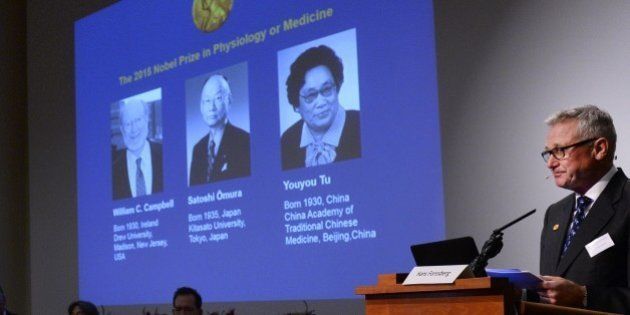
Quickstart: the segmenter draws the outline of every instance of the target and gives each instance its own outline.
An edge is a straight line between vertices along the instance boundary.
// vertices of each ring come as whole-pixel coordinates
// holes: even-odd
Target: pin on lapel
[[[557,231],[559,228],[559,224],[555,224],[553,227],[553,231]]]

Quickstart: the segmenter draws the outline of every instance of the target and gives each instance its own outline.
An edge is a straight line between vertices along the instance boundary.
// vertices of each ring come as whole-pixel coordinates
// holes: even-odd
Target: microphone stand
[[[503,247],[502,239],[503,235],[502,231],[529,216],[534,213],[537,209],[533,209],[525,214],[507,224],[500,228],[494,230],[491,235],[489,239],[485,242],[480,253],[469,265],[469,266],[475,277],[486,277],[487,275],[485,269],[488,264],[488,260],[496,256],[500,252]]]

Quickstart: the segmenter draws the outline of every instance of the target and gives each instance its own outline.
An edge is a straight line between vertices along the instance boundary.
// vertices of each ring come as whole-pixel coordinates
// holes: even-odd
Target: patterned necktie
[[[208,183],[211,182],[213,170],[213,168],[215,161],[215,152],[214,154],[215,148],[215,142],[211,139],[208,146],[207,158],[208,160],[207,174],[207,178],[206,179]]]
[[[592,201],[589,197],[581,196],[577,198],[576,207],[576,211],[572,221],[571,227],[569,233],[567,234],[565,242],[562,251],[562,257],[565,254],[571,242],[578,230],[581,224],[585,217],[585,211],[586,209]]]
[[[144,176],[141,168],[142,158],[137,158],[136,161],[137,168],[136,177],[136,196],[141,196],[146,195],[146,189]]]

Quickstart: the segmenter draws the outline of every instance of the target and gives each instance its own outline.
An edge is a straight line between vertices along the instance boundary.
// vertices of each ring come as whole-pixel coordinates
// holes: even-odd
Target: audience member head
[[[200,295],[196,290],[189,287],[179,287],[175,292],[173,296],[173,309],[172,311],[173,315],[182,315],[186,314],[195,315],[202,315],[202,299]]]
[[[99,315],[99,313],[97,307],[92,303],[87,301],[83,301],[79,300],[74,302],[69,305],[68,310],[68,315]]]

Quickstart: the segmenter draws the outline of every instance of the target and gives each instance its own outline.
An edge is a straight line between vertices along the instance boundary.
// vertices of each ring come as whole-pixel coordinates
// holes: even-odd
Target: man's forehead
[[[192,294],[181,294],[176,297],[174,302],[175,302],[176,305],[180,305],[184,304],[186,305],[193,304],[194,306],[195,300],[195,296]]]
[[[214,95],[222,91],[222,89],[220,85],[212,84],[206,84],[203,89],[202,93],[205,95]]]
[[[123,117],[129,115],[134,115],[144,114],[144,104],[141,102],[129,102],[131,103],[126,103],[122,108],[121,112]]]
[[[577,121],[573,120],[571,121],[566,121],[557,123],[549,127],[546,139],[546,147],[550,148],[567,145],[575,141],[577,137]]]
[[[211,77],[206,83],[203,88],[202,91],[203,94],[215,94],[219,93],[224,92],[225,89],[223,85],[222,79],[218,77]]]

